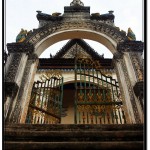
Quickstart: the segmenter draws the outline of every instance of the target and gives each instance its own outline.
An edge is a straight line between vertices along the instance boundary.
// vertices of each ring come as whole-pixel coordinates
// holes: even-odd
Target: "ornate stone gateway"
[[[143,70],[143,61],[142,57],[143,47],[143,42],[137,41],[135,35],[129,27],[128,33],[122,30],[114,24],[115,17],[112,10],[105,14],[96,13],[90,14],[90,7],[86,6],[79,0],[73,0],[69,6],[64,7],[64,14],[62,15],[59,13],[47,14],[37,11],[37,18],[39,22],[39,27],[28,32],[22,29],[16,39],[16,43],[8,43],[7,47],[9,54],[5,66],[5,97],[4,101],[5,139],[5,148],[18,150],[39,149],[78,149],[123,150],[143,150],[143,144],[144,103],[143,86],[144,81]],[[107,47],[113,54],[113,59],[109,60],[104,59],[93,53],[89,46],[83,46],[81,41],[78,40],[79,47],[84,49],[73,51],[68,44],[69,53],[58,53],[58,58],[49,59],[40,66],[40,61],[39,57],[47,48],[53,44],[66,39],[89,39],[100,43]],[[68,98],[72,103],[68,103],[68,111],[66,112],[71,116],[66,116],[62,112],[66,106],[62,106],[63,97],[68,102]],[[55,71],[60,68],[63,72],[61,77],[53,72],[48,73],[48,71]],[[39,72],[45,72],[47,73],[39,78]],[[76,56],[80,53],[79,57],[73,57]],[[67,59],[71,55],[71,58]],[[82,53],[84,57],[81,57]]]
[[[106,100],[109,92],[112,96],[106,104],[112,104],[108,116],[105,113],[105,124],[106,119],[110,123],[128,123],[135,124],[144,122],[144,100],[142,92],[137,92],[143,90],[143,62],[142,58],[143,46],[143,42],[137,41],[134,33],[129,29],[127,34],[114,24],[114,16],[112,10],[108,13],[99,15],[99,13],[90,14],[90,7],[85,6],[79,1],[72,0],[74,1],[68,6],[64,7],[64,14],[60,16],[60,13],[46,14],[38,10],[37,18],[39,22],[39,28],[27,32],[23,29],[17,37],[16,43],[8,43],[7,47],[9,54],[5,67],[5,99],[4,106],[5,122],[10,123],[26,123],[26,116],[28,112],[28,108],[33,108],[30,103],[33,83],[35,90],[38,84],[34,84],[34,79],[38,63],[38,58],[45,49],[57,42],[62,40],[78,38],[79,39],[88,39],[96,41],[107,47],[113,53],[113,61],[117,77],[119,83],[120,91],[118,90],[118,84],[111,78],[104,76],[100,76],[96,77],[95,72],[91,78],[91,74],[85,75],[86,71],[87,73],[86,67],[83,69],[76,70],[76,83],[80,75],[86,79],[84,84],[78,87],[78,84],[76,87],[78,91],[83,92],[78,95],[78,92],[76,95],[76,118],[75,122],[79,124],[79,109],[81,102],[79,103],[80,97],[84,102],[85,96],[90,100],[91,95],[89,90],[95,91],[95,96],[98,102],[101,103],[100,98],[97,97],[103,96],[102,102]],[[109,105],[105,105],[105,107],[101,108],[101,104],[99,104],[99,108],[93,109],[94,103],[90,107],[91,114],[99,116],[103,115],[103,110],[108,109]],[[122,107],[122,102],[125,107],[128,118],[125,119]],[[80,114],[80,119],[85,120],[85,114]],[[43,113],[45,113],[43,110],[35,109],[35,104],[34,109]],[[95,84],[91,83],[92,78],[97,83]],[[83,88],[86,85],[86,94]],[[122,101],[119,96],[119,92],[121,93]],[[42,82],[42,86],[48,82]],[[91,123],[93,116],[90,116]],[[99,71],[95,68],[93,68],[97,72]],[[88,81],[88,76],[91,80]],[[115,99],[118,98],[119,102]],[[90,85],[90,89],[87,88]],[[103,95],[99,95],[100,92]],[[114,117],[119,118],[118,120]],[[81,70],[81,72],[77,71]]]
[[[28,112],[26,120],[26,123],[39,124],[57,124],[61,122],[62,101],[63,91],[63,78],[61,77],[62,78],[54,77],[54,76],[49,79],[47,79],[43,82],[38,81],[34,83],[32,91]]]
[[[101,73],[100,69],[100,65],[98,61],[95,62],[91,59],[86,58],[88,59],[78,59],[76,60],[75,71],[75,85],[76,89],[75,102],[75,123],[80,124],[124,124],[126,123],[126,119],[123,107],[123,105],[119,88],[118,82],[114,79]]]

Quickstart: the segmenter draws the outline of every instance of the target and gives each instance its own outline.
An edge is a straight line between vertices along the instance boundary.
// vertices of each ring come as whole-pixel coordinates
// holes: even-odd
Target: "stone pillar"
[[[140,52],[136,52],[132,51],[133,52],[129,52],[130,59],[129,57],[130,61],[131,60],[133,68],[135,73],[136,79],[137,79],[135,84],[133,84],[133,86],[134,92],[137,98],[139,103],[139,108],[141,105],[141,111],[143,111],[144,107],[143,109],[144,105],[143,91],[144,85],[144,72],[143,63],[142,52],[138,51]]]
[[[21,84],[24,71],[28,57],[28,54],[32,52],[33,52],[34,49],[32,45],[27,44],[23,43],[9,43],[8,45],[7,43],[7,48],[10,55],[7,62],[5,66],[5,77],[4,86],[5,90],[4,97],[5,95],[4,110],[4,117],[6,122],[9,122],[13,110],[18,96],[18,92]]]
[[[118,47],[118,51],[124,53],[123,59],[124,61],[124,65],[126,66],[128,74],[132,89],[135,92],[133,93],[135,101],[140,118],[140,119],[142,123],[144,118],[143,105],[144,102],[143,97],[143,87],[141,83],[143,83],[143,62],[142,57],[143,47],[143,43],[140,41],[126,41],[124,42],[119,44]],[[138,91],[140,92],[137,92]]]
[[[127,69],[130,79],[130,81],[134,91],[134,96],[136,100],[136,103],[140,117],[140,118],[143,123],[144,115],[143,108],[144,102],[142,94],[143,92],[143,84],[139,84],[142,83],[143,83],[143,70],[142,66],[140,62],[140,58],[141,54],[140,55],[138,51],[137,53],[135,52],[124,52],[124,57],[125,63],[127,67]],[[140,89],[138,90],[139,85],[140,85]],[[137,91],[139,92],[136,92]]]
[[[26,65],[24,74],[23,78],[23,82],[22,82],[18,96],[18,101],[16,107],[17,108],[19,108],[21,110],[19,114],[18,115],[14,115],[13,122],[16,123],[25,123],[26,117],[28,110],[31,94],[34,81],[34,77],[36,73],[37,67],[39,61],[38,60],[38,56],[34,54],[30,56],[29,57],[29,58]],[[14,112],[14,114],[18,114],[16,113]]]
[[[123,103],[124,108],[125,110],[125,114],[127,118],[127,123],[134,123],[135,121],[134,115],[131,102],[130,101],[130,97],[128,89],[128,86],[126,82],[124,71],[122,67],[122,64],[123,54],[118,52],[116,53],[115,53],[113,58],[113,62],[115,66],[117,77],[119,84],[119,86],[120,90]]]
[[[120,43],[117,48],[119,52],[125,53],[124,54],[124,58],[128,71],[130,79],[132,85],[135,85],[136,82],[143,81],[143,62],[142,58],[143,50],[143,42],[139,41],[127,41]]]

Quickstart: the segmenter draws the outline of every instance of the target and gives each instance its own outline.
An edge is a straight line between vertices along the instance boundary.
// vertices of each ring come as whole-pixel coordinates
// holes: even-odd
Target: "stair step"
[[[138,141],[130,142],[123,141],[121,142],[6,142],[5,149],[6,150],[34,150],[50,150],[48,149],[55,150],[53,149],[58,150],[83,150],[87,149],[96,150],[143,150],[143,143]]]
[[[132,125],[134,124],[119,125],[64,125],[60,124],[60,125],[37,124],[14,124],[12,125],[6,125],[5,128],[4,134],[5,140],[4,147],[5,145],[5,150],[31,150],[35,149],[40,150],[46,149],[59,150],[61,149],[66,150],[84,150],[89,149],[94,150],[92,149],[109,150],[143,150],[143,125],[141,124]]]
[[[88,124],[64,124],[66,125],[60,124],[53,124],[55,125],[51,124],[15,124],[11,125],[7,125],[6,124],[5,129],[10,130],[8,129],[13,130],[11,129],[17,130],[21,129],[21,130],[44,131],[44,130],[47,131],[60,131],[65,130],[69,131],[76,130],[74,131],[81,130],[93,130],[98,131],[96,130],[103,131],[127,131],[125,130],[131,131],[135,131],[139,130],[143,131],[143,124],[111,124],[105,125],[103,124],[99,125],[93,124],[94,125]]]
[[[122,140],[128,141],[132,140],[133,141],[137,141],[135,140],[142,141],[143,139],[143,132],[139,131],[88,131],[90,130],[84,131],[86,130],[80,131],[29,131],[21,130],[13,131],[9,131],[5,130],[7,131],[5,132],[7,136],[5,138],[6,141],[28,141],[49,141],[109,141],[107,140],[114,141],[124,141]]]

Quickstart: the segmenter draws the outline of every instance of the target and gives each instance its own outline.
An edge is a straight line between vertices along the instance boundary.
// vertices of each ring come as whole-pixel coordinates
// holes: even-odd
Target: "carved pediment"
[[[83,58],[93,58],[100,59],[104,57],[100,55],[93,49],[83,40],[79,39],[74,39],[72,40],[71,40],[61,49],[58,52],[54,57],[55,58],[76,58],[74,57]]]
[[[75,58],[76,56],[82,58],[87,58],[91,57],[80,45],[76,44],[77,45],[73,45],[62,57],[63,58]]]

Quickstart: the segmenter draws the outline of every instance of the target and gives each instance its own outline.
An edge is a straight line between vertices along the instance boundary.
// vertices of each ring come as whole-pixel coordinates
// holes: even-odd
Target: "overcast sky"
[[[64,6],[70,6],[70,2],[72,2],[72,0],[6,0],[6,43],[16,42],[15,41],[16,37],[19,32],[20,32],[21,28],[28,30],[32,30],[34,28],[38,28],[38,21],[36,17],[37,12],[35,11],[40,10],[44,13],[51,14],[55,12],[59,12],[63,14],[64,10]],[[84,4],[84,6],[90,6],[91,13],[99,12],[100,14],[104,14],[108,12],[109,10],[113,10],[114,11],[115,19],[115,25],[121,29],[122,30],[127,31],[128,27],[131,27],[136,36],[136,39],[142,41],[143,37],[143,22],[143,17],[142,13],[143,9],[142,0],[81,0]],[[96,42],[92,41],[88,41],[92,48],[94,48],[98,53],[103,54],[104,52],[104,57],[107,58],[112,57],[112,56],[108,49]],[[67,41],[63,41],[55,44],[48,48],[40,57],[49,57],[50,52],[53,56],[66,42]]]

